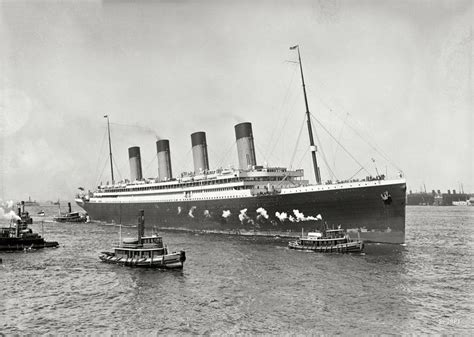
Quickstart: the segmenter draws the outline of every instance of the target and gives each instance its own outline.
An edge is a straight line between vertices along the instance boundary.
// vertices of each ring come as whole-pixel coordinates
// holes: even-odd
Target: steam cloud
[[[6,214],[4,209],[0,207],[0,218],[10,220],[21,220],[21,218],[12,210],[11,210],[7,213]]]
[[[240,210],[239,219],[243,225],[245,220],[246,221],[249,223],[254,224],[254,221],[246,214],[247,210],[247,208]]]
[[[242,223],[245,219],[249,219],[249,218],[246,213],[247,212],[247,208],[240,210],[239,219]]]
[[[12,200],[4,201],[0,199],[0,207],[9,208],[7,209],[12,209],[12,208],[14,204],[14,202]]]
[[[193,218],[194,218],[194,217],[193,213],[196,208],[196,206],[192,206],[188,213],[189,216]]]
[[[228,218],[231,214],[230,210],[223,210],[223,212],[222,217],[224,218]]]
[[[303,213],[296,209],[293,211],[295,217],[291,216],[290,214],[289,219],[292,222],[298,222],[305,221],[316,220],[314,221],[322,220],[322,217],[319,213],[316,217],[312,216],[305,217]]]
[[[260,214],[258,215],[261,216],[265,218],[266,219],[270,218],[269,217],[269,215],[268,215],[266,210],[263,208],[261,207],[257,209],[256,212]]]
[[[279,213],[281,212],[276,212],[275,215],[278,219],[282,222],[287,219],[288,219],[288,214],[285,212]]]

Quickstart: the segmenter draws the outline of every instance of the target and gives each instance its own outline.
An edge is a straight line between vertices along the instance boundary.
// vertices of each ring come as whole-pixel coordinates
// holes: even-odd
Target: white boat
[[[289,242],[288,246],[290,249],[305,250],[328,253],[332,252],[347,253],[360,253],[364,250],[364,245],[363,241],[359,239],[355,240],[351,239],[344,229],[339,228],[337,229],[327,229],[322,232],[311,232],[306,236],[303,235],[295,241]]]

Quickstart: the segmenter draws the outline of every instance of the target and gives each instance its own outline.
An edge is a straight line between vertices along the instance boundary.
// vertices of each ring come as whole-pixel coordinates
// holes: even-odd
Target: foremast
[[[108,136],[109,150],[110,162],[111,176],[112,184],[113,186],[115,182],[114,179],[113,164],[112,153],[111,143],[110,128],[109,119],[108,115],[104,115],[104,119],[105,117],[107,120],[107,124]]]
[[[299,46],[300,45],[296,45],[289,48],[292,50],[297,49],[298,55],[298,60],[300,68],[301,77],[304,96],[306,110],[307,126],[309,135],[310,145],[312,156],[313,166],[315,175],[316,183],[321,184],[320,170],[317,163],[316,153],[317,149],[314,143],[314,139],[311,125],[309,108],[307,96],[305,86],[303,71],[300,53]]]

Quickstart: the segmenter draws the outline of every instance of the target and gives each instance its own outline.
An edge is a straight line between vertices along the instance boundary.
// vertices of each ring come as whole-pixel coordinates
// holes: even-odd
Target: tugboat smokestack
[[[252,128],[251,122],[245,122],[235,125],[235,131],[237,146],[239,165],[239,169],[247,170],[251,167],[256,165],[256,159]]]
[[[140,148],[136,146],[134,147],[130,147],[128,150],[129,155],[130,173],[130,177],[131,181],[142,180],[143,176],[142,175],[142,168],[141,161]]]
[[[144,215],[144,210],[140,210],[139,212],[137,229],[138,239],[138,243],[141,244],[142,242],[142,238],[144,235],[145,220]]]
[[[206,136],[205,132],[196,132],[191,135],[192,148],[193,156],[194,170],[195,174],[199,174],[201,171],[205,171],[209,170],[209,166],[207,149]]]
[[[72,203],[68,202],[68,213],[71,213],[72,211],[71,204]]]
[[[163,181],[172,179],[172,174],[170,154],[169,140],[163,139],[156,142],[157,149],[158,163],[158,169],[159,177],[160,181]]]

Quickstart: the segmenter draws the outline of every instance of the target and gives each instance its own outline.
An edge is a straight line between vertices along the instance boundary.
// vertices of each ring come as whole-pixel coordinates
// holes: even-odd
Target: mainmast
[[[317,162],[316,153],[317,149],[314,143],[314,139],[312,129],[310,118],[310,114],[309,109],[307,96],[305,86],[302,64],[300,54],[299,45],[296,45],[289,48],[292,50],[297,49],[298,53],[298,59],[300,68],[302,84],[305,102],[307,122],[307,126],[309,135],[310,145],[312,156],[313,166],[315,174],[316,183],[321,185],[321,180],[319,168]]]
[[[104,118],[107,118],[107,122],[108,138],[109,147],[110,163],[111,174],[112,186],[114,183],[114,177],[113,168],[112,151],[111,145],[110,128],[109,119],[108,115],[104,115]]]

